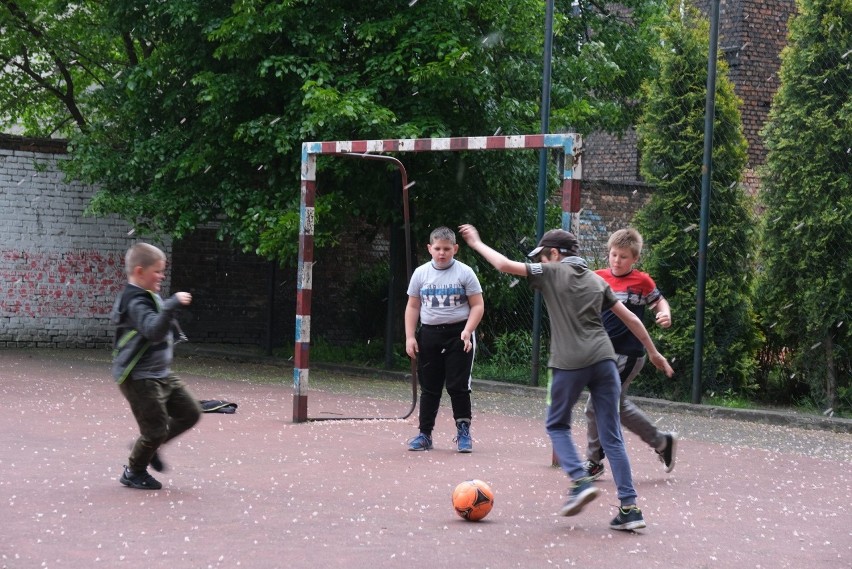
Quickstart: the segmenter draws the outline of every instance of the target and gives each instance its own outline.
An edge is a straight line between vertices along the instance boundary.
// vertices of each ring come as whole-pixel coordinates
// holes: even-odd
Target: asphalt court
[[[198,426],[162,451],[170,470],[158,476],[165,488],[150,492],[124,488],[117,480],[136,428],[127,406],[109,375],[109,354],[91,350],[7,350],[0,351],[0,389],[6,406],[0,418],[0,503],[4,514],[0,542],[0,568],[99,567],[393,568],[473,567],[478,568],[543,567],[822,568],[852,567],[852,534],[848,506],[852,498],[852,434],[709,417],[685,407],[663,412],[646,409],[660,427],[681,433],[676,469],[666,475],[652,452],[633,434],[625,434],[639,499],[649,527],[638,532],[614,532],[607,527],[618,502],[609,472],[598,482],[603,494],[576,518],[556,516],[568,486],[565,475],[550,465],[551,448],[543,427],[544,402],[539,396],[474,391],[473,454],[455,453],[452,420],[447,406],[439,412],[434,451],[409,453],[404,442],[416,433],[416,415],[402,420],[292,422],[292,373],[238,363],[178,362],[177,369],[199,399],[225,399],[239,404],[236,414],[205,414]],[[324,380],[318,372],[308,397],[311,414],[397,417],[411,402],[407,386],[356,378]],[[471,477],[485,480],[495,492],[495,508],[483,522],[469,523],[454,514],[449,497],[456,484]],[[575,414],[575,440],[584,443],[582,412]],[[280,374],[280,381],[252,381],[251,377]]]

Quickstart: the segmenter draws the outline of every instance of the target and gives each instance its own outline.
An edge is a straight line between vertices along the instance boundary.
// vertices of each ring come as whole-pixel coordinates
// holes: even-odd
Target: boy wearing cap
[[[548,231],[528,255],[533,260],[530,264],[513,261],[483,243],[475,226],[464,224],[458,229],[468,245],[499,271],[529,278],[530,287],[541,292],[547,306],[551,328],[550,359],[548,363],[548,405],[546,428],[560,465],[572,481],[571,491],[559,514],[565,516],[577,515],[600,492],[587,475],[571,435],[571,412],[584,388],[588,388],[597,412],[597,421],[601,445],[609,459],[620,502],[618,514],[609,525],[615,530],[632,530],[646,527],[642,513],[636,504],[637,495],[633,485],[630,465],[622,438],[618,415],[620,386],[613,348],[602,322],[601,313],[608,309],[625,323],[646,349],[651,362],[670,377],[674,373],[667,361],[657,350],[640,320],[618,301],[608,284],[591,270],[578,254],[578,242],[572,233],[559,229]]]

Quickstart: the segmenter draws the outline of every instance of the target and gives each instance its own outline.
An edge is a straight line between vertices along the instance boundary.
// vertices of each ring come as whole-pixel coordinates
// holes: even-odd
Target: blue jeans
[[[601,445],[609,461],[621,506],[635,504],[637,495],[633,485],[631,469],[622,436],[619,419],[620,383],[615,361],[604,360],[586,368],[571,370],[550,368],[548,376],[548,405],[546,428],[559,464],[572,480],[578,480],[586,475],[578,452],[571,435],[571,423],[572,411],[583,389],[588,387],[597,415],[598,431]]]

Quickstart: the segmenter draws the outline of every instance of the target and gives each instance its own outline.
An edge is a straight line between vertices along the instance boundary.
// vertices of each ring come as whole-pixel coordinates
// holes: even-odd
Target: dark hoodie
[[[181,305],[178,299],[173,296],[164,301],[157,294],[132,284],[127,284],[115,301],[110,317],[112,323],[116,325],[114,344],[112,372],[114,378],[119,384],[128,378],[135,380],[166,378],[171,372],[170,367],[173,357],[173,330],[176,325],[175,314]]]

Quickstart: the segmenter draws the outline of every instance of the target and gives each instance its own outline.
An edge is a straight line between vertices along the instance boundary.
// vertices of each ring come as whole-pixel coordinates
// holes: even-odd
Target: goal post
[[[561,153],[562,227],[569,230],[576,226],[580,208],[580,182],[582,178],[582,140],[579,134],[559,134],[434,138],[303,142],[301,158],[301,190],[295,328],[293,395],[293,423],[309,422],[308,399],[310,368],[311,310],[313,283],[315,212],[317,155],[362,155],[415,152],[446,152],[500,150],[532,150],[551,149]]]

